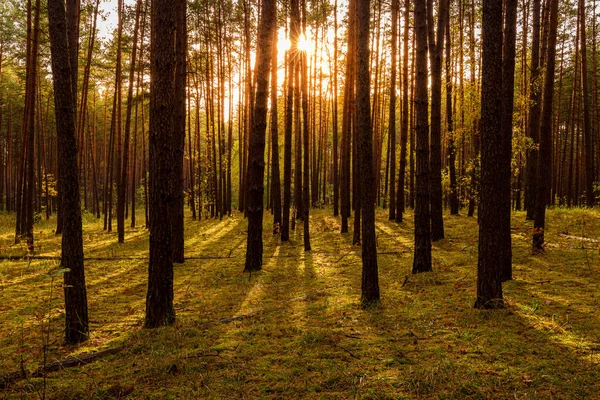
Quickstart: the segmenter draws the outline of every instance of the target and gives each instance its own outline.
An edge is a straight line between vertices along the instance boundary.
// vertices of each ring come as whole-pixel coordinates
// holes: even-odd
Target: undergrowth
[[[45,395],[43,377],[20,380],[0,391],[0,396],[18,398],[93,399],[118,398],[332,398],[396,399],[401,398],[592,398],[598,396],[600,385],[600,341],[598,261],[600,257],[600,225],[597,210],[548,210],[545,254],[531,253],[531,225],[520,211],[514,214],[512,224],[514,280],[503,285],[507,308],[493,311],[474,310],[477,256],[477,220],[463,216],[445,216],[446,239],[433,244],[434,272],[411,276],[413,217],[408,213],[403,224],[387,221],[387,211],[379,210],[376,225],[382,298],[381,306],[367,309],[360,308],[361,248],[351,245],[352,235],[339,235],[339,221],[327,210],[314,210],[311,216],[312,252],[303,252],[301,229],[292,234],[290,243],[282,243],[270,233],[270,214],[265,216],[265,255],[262,273],[243,274],[247,222],[239,214],[221,220],[186,221],[186,263],[175,265],[175,307],[178,319],[174,326],[152,330],[143,329],[147,273],[148,233],[144,228],[127,229],[125,245],[117,244],[116,233],[107,233],[92,215],[84,215],[84,236],[91,336],[89,342],[77,347],[62,345],[64,317],[61,279],[51,279],[58,266],[56,259],[0,261],[0,371],[35,371],[43,361],[45,345],[48,362],[83,353],[124,344],[122,352],[83,366],[47,374]],[[54,220],[35,225],[36,256],[59,256],[61,239],[53,234]],[[0,214],[0,256],[24,256],[24,244],[13,244],[13,215]]]

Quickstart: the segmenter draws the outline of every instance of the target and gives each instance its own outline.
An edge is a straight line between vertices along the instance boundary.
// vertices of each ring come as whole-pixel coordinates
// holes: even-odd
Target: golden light
[[[291,48],[291,43],[289,39],[285,38],[283,39],[279,39],[277,44],[278,52],[280,53],[284,53]]]
[[[301,34],[298,40],[298,42],[297,46],[298,50],[304,52],[308,52],[310,48],[310,44],[305,35],[303,34]]]

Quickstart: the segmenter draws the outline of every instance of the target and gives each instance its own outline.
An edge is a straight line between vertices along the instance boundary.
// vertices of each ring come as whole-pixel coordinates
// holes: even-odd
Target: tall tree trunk
[[[354,32],[355,28],[355,15],[356,0],[350,0],[348,14],[349,18],[347,35],[348,49],[346,56],[346,63],[344,97],[344,103],[342,123],[342,134],[341,145],[342,149],[341,156],[341,196],[340,200],[341,206],[341,233],[348,233],[348,221],[351,211],[350,191],[351,185],[351,149],[353,118],[353,111],[352,106],[354,94],[354,76],[355,64],[354,60],[355,40],[355,36]]]
[[[505,16],[503,45],[502,78],[502,110],[501,133],[502,137],[500,167],[502,180],[497,183],[501,188],[496,195],[501,197],[501,225],[499,229],[497,246],[500,250],[498,260],[500,264],[500,279],[504,282],[512,279],[512,261],[511,238],[511,174],[514,95],[517,13],[517,0],[505,0]]]
[[[175,97],[176,47],[177,9],[183,5],[173,4],[173,0],[152,0],[151,20],[152,34],[150,118],[149,154],[150,192],[149,198],[150,236],[150,252],[148,289],[146,299],[145,327],[152,328],[172,324],[175,320],[175,311],[173,305],[173,258],[172,231],[169,212],[173,202],[171,145],[176,101]],[[174,0],[178,3],[185,0]]]
[[[309,175],[310,170],[309,159],[309,138],[308,103],[308,70],[307,51],[301,52],[302,84],[302,95],[303,127],[302,140],[303,138],[303,179],[302,202],[303,230],[304,251],[311,251],[309,224],[310,194]],[[303,32],[306,38],[306,0],[302,0]],[[313,169],[314,167],[314,157],[313,159]]]
[[[430,199],[429,184],[429,118],[427,84],[427,7],[426,0],[414,0],[414,6],[416,46],[416,70],[415,91],[416,125],[416,200],[414,216],[415,232],[415,242],[412,274],[432,271],[429,197]]]
[[[277,62],[277,30],[275,27],[273,35],[271,66],[271,129],[272,165],[271,171],[272,177],[272,185],[271,187],[273,207],[273,234],[281,234],[282,213],[279,156],[278,118],[278,100],[277,75],[278,71]]]
[[[262,15],[259,31],[257,61],[256,65],[257,71],[256,100],[254,106],[254,112],[252,130],[250,137],[248,172],[248,233],[245,268],[244,272],[250,272],[260,270],[262,265],[263,254],[262,227],[263,229],[264,177],[265,163],[264,159],[265,145],[265,136],[267,121],[267,105],[270,67],[272,54],[272,49],[277,10],[276,0],[262,0]]]
[[[433,9],[432,0],[428,0],[428,15],[429,51],[431,70],[431,98],[430,159],[430,170],[429,174],[430,196],[431,228],[431,237],[432,241],[437,241],[444,238],[442,189],[441,166],[441,121],[442,87],[442,54],[444,47],[445,26],[448,16],[448,0],[440,0],[437,22],[437,28],[434,36],[434,28]]]
[[[359,140],[361,163],[362,169],[360,174],[362,219],[362,268],[361,301],[363,305],[368,305],[379,301],[380,296],[378,278],[377,249],[375,231],[374,179],[372,141],[372,130],[370,118],[370,84],[369,61],[369,43],[370,1],[362,0],[357,2],[356,12],[357,16],[357,81],[356,110],[357,132],[360,136]]]
[[[409,83],[409,71],[408,67],[409,51],[409,30],[410,8],[410,0],[405,0],[404,21],[403,48],[403,60],[402,81],[403,89],[401,131],[401,141],[399,172],[396,208],[396,222],[402,222],[403,216],[405,209],[405,197],[406,159],[409,124],[409,103],[408,99]],[[412,151],[411,158],[412,160]]]
[[[184,263],[184,207],[183,182],[186,117],[186,83],[187,71],[186,67],[187,59],[187,1],[179,0],[176,4],[176,21],[175,64],[175,111],[173,123],[173,135],[171,146],[172,169],[171,185],[173,202],[171,205],[170,214],[172,230],[173,262]]]
[[[338,144],[338,59],[338,47],[337,43],[338,39],[337,0],[335,0],[334,11],[334,31],[333,78],[333,105],[332,110],[333,148],[332,152],[333,164],[333,208],[334,216],[339,216],[339,202],[340,188]]]
[[[452,102],[453,100],[452,96],[453,90],[451,60],[451,38],[450,21],[448,17],[448,22],[446,25],[446,56],[445,60],[446,66],[446,108],[447,130],[447,150],[448,156],[449,186],[449,195],[450,211],[451,215],[458,215],[459,210],[458,189],[456,171],[456,151]],[[448,8],[448,13],[450,13],[450,2]],[[464,107],[463,102],[460,107]]]
[[[540,18],[541,0],[533,0],[533,39],[531,47],[531,64],[530,87],[530,102],[531,106],[529,116],[528,134],[534,144],[539,144],[540,120],[540,98],[541,86],[538,82],[540,75]],[[528,147],[527,151],[526,170],[526,183],[525,204],[527,212],[526,220],[534,220],[534,215],[537,179],[536,177],[537,161],[537,150]]]
[[[69,44],[67,38],[67,20],[63,0],[48,0],[48,12],[54,91],[55,112],[57,127],[59,173],[63,180],[62,187],[63,233],[61,251],[61,268],[68,269],[64,274],[65,318],[65,342],[70,343],[79,343],[87,339],[89,330],[83,254],[82,224],[79,191],[79,180],[77,164],[77,153],[74,93],[72,89],[72,66],[69,60]]]
[[[583,131],[585,147],[584,151],[585,155],[585,182],[586,204],[589,208],[595,205],[594,183],[595,175],[593,138],[592,137],[590,96],[589,91],[588,79],[587,58],[586,20],[586,9],[585,0],[579,0],[580,27],[581,49],[581,80],[583,95]]]
[[[282,241],[289,241],[290,221],[291,197],[292,165],[292,144],[293,112],[294,84],[296,71],[297,55],[296,51],[299,33],[299,27],[296,19],[291,17],[294,13],[294,0],[292,1],[290,9],[291,29],[291,46],[287,53],[288,70],[287,75],[287,85],[285,115],[284,150],[284,178],[283,201],[283,210],[281,236]]]
[[[558,0],[550,0],[550,16],[548,38],[546,72],[544,87],[543,112],[540,130],[540,144],[538,160],[538,168],[537,173],[538,181],[536,197],[533,242],[533,249],[537,251],[543,250],[545,230],[545,211],[547,203],[547,195],[550,182],[550,173],[547,167],[551,164],[552,148],[552,132],[551,128],[552,122],[555,72],[556,44],[557,38],[558,16]]]
[[[482,47],[483,54],[481,98],[481,171],[479,217],[479,237],[477,287],[477,297],[474,307],[486,309],[503,308],[503,301],[501,276],[502,264],[498,264],[498,258],[508,250],[502,239],[501,229],[506,228],[503,223],[504,201],[498,194],[500,190],[505,190],[503,183],[510,176],[504,176],[503,163],[503,142],[501,120],[503,106],[502,95],[502,51],[503,33],[502,2],[494,0],[483,0]]]
[[[117,172],[120,174],[120,182],[117,203],[117,219],[118,243],[124,243],[125,231],[125,208],[129,167],[129,163],[131,120],[133,101],[133,91],[135,84],[135,76],[137,53],[139,26],[140,28],[140,17],[142,10],[142,0],[137,0],[132,48],[130,64],[128,89],[124,136],[123,145],[123,155],[121,165],[121,170]]]
[[[396,168],[396,80],[396,76],[398,33],[398,18],[399,0],[392,0],[391,11],[392,24],[391,39],[391,62],[390,85],[389,123],[389,147],[388,145],[389,156],[389,220],[396,220],[396,194],[395,190]]]

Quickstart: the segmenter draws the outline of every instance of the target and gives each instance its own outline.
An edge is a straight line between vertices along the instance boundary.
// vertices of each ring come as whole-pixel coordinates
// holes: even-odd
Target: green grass
[[[579,238],[600,238],[600,216],[597,210],[548,210],[547,253],[539,255],[530,252],[531,228],[523,213],[514,213],[512,225],[515,280],[503,285],[507,309],[492,311],[474,310],[477,255],[477,220],[471,217],[445,215],[446,239],[433,245],[434,273],[411,276],[413,216],[408,213],[403,224],[388,222],[386,211],[378,210],[377,227],[382,304],[366,310],[360,307],[361,248],[350,245],[351,235],[339,235],[339,221],[330,216],[331,210],[315,210],[311,216],[312,253],[303,252],[301,229],[284,245],[270,234],[271,215],[266,215],[264,271],[250,275],[243,273],[246,223],[239,214],[223,220],[186,221],[186,254],[193,258],[175,267],[175,306],[178,322],[170,328],[143,330],[147,270],[148,232],[143,229],[127,229],[125,245],[117,245],[116,233],[106,233],[92,216],[84,216],[84,237],[86,265],[91,332],[90,341],[78,347],[62,345],[63,313],[61,276],[53,279],[47,274],[58,267],[56,260],[0,261],[0,371],[35,370],[43,360],[42,328],[49,322],[48,361],[123,344],[124,351],[84,366],[47,374],[47,398],[227,398],[422,399],[487,398],[592,398],[600,395],[599,243]],[[35,225],[37,255],[60,255],[60,239],[53,234],[54,220]],[[43,391],[43,378],[27,378],[0,391],[0,397],[39,398]],[[0,255],[24,255],[25,245],[13,245],[13,216],[0,213]],[[241,314],[248,316],[224,324],[217,321]],[[97,260],[106,257],[138,257],[142,259]]]

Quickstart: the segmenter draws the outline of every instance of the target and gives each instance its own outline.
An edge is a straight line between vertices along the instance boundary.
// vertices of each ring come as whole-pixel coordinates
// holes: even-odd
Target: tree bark
[[[429,42],[429,51],[431,70],[431,103],[430,154],[429,169],[431,228],[431,237],[432,241],[437,241],[444,238],[443,212],[441,166],[441,111],[442,89],[442,53],[444,46],[445,27],[448,15],[448,0],[440,0],[437,22],[437,28],[434,35],[433,20],[432,0],[428,0],[428,20]]]
[[[416,199],[414,215],[415,233],[415,244],[412,274],[427,272],[432,270],[431,250],[429,186],[429,118],[427,84],[427,9],[426,0],[414,0],[416,48],[416,70],[415,93],[416,121]]]
[[[259,31],[257,60],[256,65],[257,70],[256,95],[256,100],[254,104],[254,112],[252,130],[250,137],[248,172],[248,203],[247,207],[248,223],[248,233],[245,268],[244,272],[256,271],[261,269],[263,256],[263,248],[262,233],[263,229],[264,175],[265,163],[264,159],[265,145],[265,136],[267,121],[267,105],[270,67],[272,54],[273,34],[276,24],[276,17],[277,11],[276,0],[262,0],[262,13]]]
[[[61,256],[61,267],[69,270],[64,275],[65,315],[65,342],[70,343],[80,343],[88,338],[89,327],[83,256],[82,224],[79,191],[79,180],[77,164],[77,150],[74,93],[72,89],[72,68],[69,58],[69,45],[67,37],[67,20],[63,0],[48,0],[48,12],[54,91],[55,112],[57,127],[59,174],[63,178],[62,189],[63,229]]]
[[[528,134],[534,144],[539,144],[540,118],[540,94],[541,90],[538,81],[540,77],[540,18],[541,0],[533,0],[533,35],[531,49],[531,64],[530,87],[530,102],[531,106],[529,114],[529,119]],[[525,204],[527,212],[526,217],[527,220],[534,220],[534,215],[537,180],[536,176],[537,164],[537,150],[532,148],[528,148],[526,158],[526,183]]]
[[[501,119],[503,104],[501,97],[502,93],[502,49],[503,11],[502,2],[494,0],[483,0],[482,58],[481,117],[481,170],[479,216],[479,243],[477,277],[477,297],[474,308],[492,309],[504,307],[500,275],[502,264],[498,264],[498,258],[507,251],[506,243],[502,242],[503,214],[504,200],[497,194],[506,187],[501,183],[509,177],[503,175],[503,144]]]
[[[367,305],[378,302],[380,297],[378,278],[377,251],[375,232],[374,185],[372,139],[372,130],[370,118],[370,83],[369,60],[369,39],[370,1],[362,0],[357,2],[356,12],[357,16],[357,85],[356,104],[357,114],[356,119],[359,138],[360,153],[362,170],[360,174],[362,219],[362,282],[361,286],[362,292],[361,301],[363,305]]]
[[[175,63],[175,111],[173,125],[173,137],[171,145],[172,171],[171,185],[173,201],[170,212],[173,246],[173,262],[184,263],[184,207],[183,184],[183,170],[185,142],[186,113],[187,43],[187,2],[183,0],[177,2],[176,16]]]
[[[533,237],[533,250],[540,251],[544,250],[545,211],[547,203],[547,195],[550,182],[550,172],[547,167],[551,164],[552,150],[552,132],[551,128],[552,122],[553,103],[554,91],[556,49],[558,18],[558,0],[550,0],[550,16],[547,51],[546,72],[544,87],[543,110],[540,132],[540,144],[537,175],[538,179],[535,208],[534,232]]]
[[[402,109],[401,142],[399,170],[398,185],[396,206],[396,222],[402,222],[403,216],[405,209],[405,189],[406,167],[406,162],[409,122],[409,71],[408,67],[409,49],[409,29],[410,7],[410,0],[405,0],[403,50],[403,66],[402,77],[403,90]]]
[[[148,289],[146,299],[146,307],[145,328],[152,328],[172,324],[175,320],[175,311],[173,305],[173,259],[172,230],[168,210],[172,208],[173,198],[172,180],[173,170],[171,153],[173,122],[175,112],[176,34],[177,5],[173,6],[173,0],[152,0],[151,20],[152,32],[151,81],[149,150],[150,194],[149,198],[150,236],[150,253]],[[180,2],[185,0],[174,0]]]
[[[392,0],[391,9],[392,26],[391,37],[391,62],[390,85],[389,123],[389,178],[389,220],[396,220],[396,194],[395,190],[396,170],[396,78],[397,53],[398,19],[399,0]]]
[[[505,16],[503,46],[502,77],[502,115],[501,130],[502,140],[500,165],[501,171],[501,181],[497,183],[502,186],[496,195],[502,198],[501,213],[501,226],[497,245],[501,250],[498,260],[500,264],[501,275],[500,279],[504,282],[512,279],[512,261],[511,238],[511,175],[512,145],[514,94],[517,15],[517,0],[505,0]]]
[[[586,9],[585,0],[579,0],[579,16],[581,26],[580,30],[581,72],[581,80],[583,95],[583,131],[585,147],[585,182],[586,204],[589,208],[595,206],[594,181],[595,177],[594,154],[593,140],[592,136],[590,96],[588,81],[587,49],[586,28]]]

